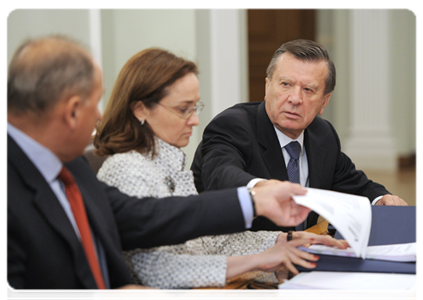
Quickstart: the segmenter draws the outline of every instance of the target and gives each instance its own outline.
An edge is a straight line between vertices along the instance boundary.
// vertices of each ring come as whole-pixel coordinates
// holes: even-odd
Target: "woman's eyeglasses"
[[[194,107],[190,108],[175,108],[166,106],[160,103],[156,103],[159,105],[167,109],[183,119],[189,119],[195,111],[198,116],[204,107],[204,105],[202,102],[198,102]]]

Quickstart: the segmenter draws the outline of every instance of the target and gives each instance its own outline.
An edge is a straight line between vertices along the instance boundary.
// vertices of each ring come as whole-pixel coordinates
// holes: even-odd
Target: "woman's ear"
[[[136,118],[142,123],[145,121],[147,113],[147,110],[142,101],[137,101],[131,108],[133,113]]]

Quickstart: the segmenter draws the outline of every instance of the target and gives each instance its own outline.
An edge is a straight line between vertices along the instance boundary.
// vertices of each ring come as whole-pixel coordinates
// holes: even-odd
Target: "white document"
[[[366,259],[383,260],[391,261],[410,262],[416,262],[416,242],[413,243],[396,244],[386,245],[372,246],[368,246],[366,252]],[[298,248],[302,250],[310,253],[319,254],[339,256],[357,257],[354,252],[351,248],[344,249],[340,249],[323,245],[311,245],[309,248],[301,247]]]
[[[341,233],[343,237],[349,244],[357,257],[365,258],[370,234],[371,224],[371,205],[369,199],[365,197],[336,192],[322,189],[307,188],[308,192],[304,195],[292,195],[294,201],[298,204],[309,208],[322,216],[327,220]]]
[[[311,272],[302,272],[291,279],[279,285],[279,289],[327,289],[350,290],[409,290],[415,288],[416,282],[416,274],[403,274],[381,273],[353,272],[325,272],[313,271]]]

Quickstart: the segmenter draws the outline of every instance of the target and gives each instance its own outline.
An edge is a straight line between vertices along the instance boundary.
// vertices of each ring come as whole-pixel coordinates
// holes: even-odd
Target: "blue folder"
[[[368,246],[416,242],[416,206],[372,206],[372,223]],[[317,263],[317,267],[313,269],[307,269],[300,266],[296,266],[299,271],[332,271],[355,272],[372,272],[395,273],[401,273],[416,274],[416,262],[397,262],[356,258],[325,255],[319,255],[320,259]],[[335,238],[339,239],[343,239],[340,233],[336,231]]]

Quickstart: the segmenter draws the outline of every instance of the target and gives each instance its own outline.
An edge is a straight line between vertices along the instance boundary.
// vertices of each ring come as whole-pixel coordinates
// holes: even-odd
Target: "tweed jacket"
[[[203,237],[188,241],[183,244],[145,249],[138,249],[124,254],[132,270],[135,281],[150,286],[162,288],[183,288],[192,287],[223,286],[226,281],[227,256],[249,254],[260,252],[274,245],[279,232],[246,232],[242,233]],[[197,194],[194,184],[192,172],[185,170],[186,156],[183,151],[157,139],[158,156],[153,158],[149,155],[143,155],[135,151],[113,155],[106,160],[99,171],[98,178],[108,184],[116,187],[121,191],[129,195],[140,197],[150,196],[162,198],[172,195],[185,196]]]

